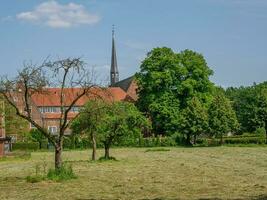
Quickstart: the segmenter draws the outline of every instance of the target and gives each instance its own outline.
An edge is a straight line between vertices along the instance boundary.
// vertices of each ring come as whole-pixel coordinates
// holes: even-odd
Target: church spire
[[[111,86],[115,84],[115,83],[119,81],[119,73],[117,63],[116,51],[115,44],[115,35],[114,24],[112,27],[112,52],[111,61],[110,78],[110,82]]]

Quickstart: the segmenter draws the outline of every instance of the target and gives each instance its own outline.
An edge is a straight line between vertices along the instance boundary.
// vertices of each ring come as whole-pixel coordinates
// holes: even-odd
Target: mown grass
[[[34,174],[36,165],[45,165],[47,169],[53,167],[53,161],[54,157],[52,152],[35,152],[31,154],[31,158],[27,160],[20,159],[10,161],[6,160],[0,163],[0,199],[84,199],[143,199],[164,199],[168,200],[181,199],[267,199],[267,147],[252,148],[248,147],[219,147],[207,148],[203,147],[201,148],[167,148],[171,151],[146,151],[146,148],[130,148],[112,149],[111,154],[119,161],[113,162],[87,162],[92,152],[87,150],[81,151],[67,151],[63,154],[64,160],[70,162],[77,177],[79,178],[61,182],[46,180],[35,183],[30,183],[26,181],[26,177]],[[98,150],[98,157],[103,156],[103,150]]]

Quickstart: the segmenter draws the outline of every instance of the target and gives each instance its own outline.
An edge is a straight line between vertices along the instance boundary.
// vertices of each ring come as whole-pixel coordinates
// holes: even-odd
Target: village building
[[[72,120],[76,117],[80,110],[88,101],[96,98],[100,98],[110,102],[115,101],[122,101],[135,102],[137,99],[137,93],[136,95],[137,86],[134,80],[134,76],[125,79],[120,81],[119,78],[119,72],[117,62],[116,50],[115,43],[114,30],[112,30],[112,48],[111,57],[110,80],[110,86],[105,88],[95,87],[91,88],[87,95],[84,96],[76,102],[67,116],[68,120]],[[30,110],[32,118],[36,122],[41,126],[46,128],[52,135],[58,133],[61,116],[61,101],[60,103],[61,88],[43,88],[43,91],[39,93],[35,93],[31,96],[30,103]],[[63,92],[64,94],[64,106],[68,107],[75,97],[82,92],[82,88],[65,88]],[[19,108],[21,112],[25,112],[23,101],[23,94],[22,89],[18,88],[18,92],[13,96],[14,100]],[[67,129],[65,132],[66,135],[71,135],[71,130]],[[29,130],[35,128],[35,126],[29,123]],[[13,139],[16,140],[16,133],[12,133]],[[4,139],[4,127],[2,132],[2,136]],[[0,141],[1,141],[1,131],[0,133]],[[0,148],[2,148],[4,142],[2,142],[2,146]]]

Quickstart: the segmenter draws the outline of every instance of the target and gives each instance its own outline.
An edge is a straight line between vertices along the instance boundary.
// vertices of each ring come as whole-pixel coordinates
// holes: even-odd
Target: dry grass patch
[[[91,152],[87,151],[66,151],[63,155],[65,160],[71,163],[78,178],[64,182],[58,182],[44,181],[37,183],[27,183],[25,177],[34,173],[36,164],[46,162],[48,168],[53,166],[53,152],[40,152],[32,153],[30,160],[4,161],[0,163],[0,199],[92,199],[168,199],[216,199],[262,199],[267,198],[267,148],[261,147],[257,148],[223,147],[218,147],[214,148],[168,148],[170,151],[148,151],[144,148],[135,148],[111,149],[111,155],[117,158],[119,161],[97,162],[88,162]],[[98,155],[103,155],[103,151],[99,150]]]

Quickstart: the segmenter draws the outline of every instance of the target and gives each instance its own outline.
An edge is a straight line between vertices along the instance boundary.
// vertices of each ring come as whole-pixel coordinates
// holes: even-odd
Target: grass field
[[[24,200],[31,199],[47,199],[51,200],[58,199],[84,200],[105,199],[140,199],[145,200],[204,199],[256,199],[260,200],[267,199],[267,147],[215,147],[213,148],[168,148],[164,151],[155,151],[144,148],[111,149],[111,154],[116,157],[119,161],[95,162],[88,162],[89,154],[92,151],[64,151],[64,160],[72,164],[74,171],[79,178],[62,182],[43,181],[38,183],[30,183],[26,182],[26,176],[34,174],[37,166],[53,167],[53,152],[36,152],[31,154],[31,158],[27,159],[2,159],[0,162],[0,199],[20,199]],[[103,152],[99,149],[98,156],[101,156]]]

